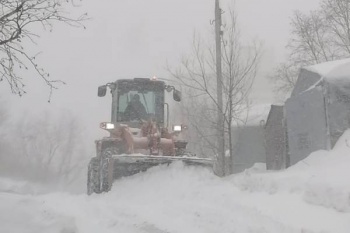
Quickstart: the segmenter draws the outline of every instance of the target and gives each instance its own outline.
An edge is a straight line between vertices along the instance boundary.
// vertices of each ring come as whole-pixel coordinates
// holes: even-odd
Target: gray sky
[[[31,73],[25,73],[28,94],[23,98],[11,95],[4,82],[0,88],[3,97],[12,105],[12,110],[17,114],[22,115],[26,112],[39,114],[44,110],[55,112],[65,110],[71,111],[85,123],[92,124],[98,131],[98,122],[103,121],[108,121],[110,117],[109,97],[97,98],[97,87],[101,85],[119,78],[148,77],[155,75],[165,78],[168,74],[165,70],[166,61],[175,67],[179,64],[181,56],[187,53],[191,46],[194,31],[209,37],[211,28],[210,22],[214,17],[214,0],[103,0],[99,1],[91,0],[84,0],[82,8],[77,10],[87,11],[92,19],[86,23],[87,30],[68,28],[62,25],[55,28],[52,33],[45,32],[35,48],[32,44],[30,49],[35,52],[43,51],[40,57],[41,64],[49,71],[52,78],[64,80],[67,84],[54,92],[51,105],[47,103],[48,90],[39,79],[35,79]],[[252,97],[254,103],[272,103],[272,98],[270,85],[264,77],[274,65],[284,59],[285,53],[284,47],[289,37],[289,18],[295,9],[306,11],[316,7],[319,0],[236,0],[236,3],[226,0],[221,2],[223,10],[229,5],[234,6],[238,14],[239,27],[243,36],[250,39],[255,38],[264,42],[264,54],[261,72],[257,78]]]

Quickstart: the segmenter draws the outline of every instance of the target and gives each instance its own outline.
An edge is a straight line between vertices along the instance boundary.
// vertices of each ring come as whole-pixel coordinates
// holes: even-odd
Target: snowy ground
[[[0,233],[71,233],[148,232],[159,233],[168,232],[174,233],[235,232],[242,233],[249,232],[270,233],[296,232],[305,233],[318,232],[350,233],[350,140],[350,132],[346,132],[332,152],[319,151],[312,154],[307,159],[284,171],[274,172],[266,171],[259,164],[243,173],[220,179],[204,168],[184,167],[180,163],[169,166],[159,166],[144,173],[116,181],[111,192],[99,195],[72,194],[55,192],[47,193],[44,188],[37,185],[0,178]]]

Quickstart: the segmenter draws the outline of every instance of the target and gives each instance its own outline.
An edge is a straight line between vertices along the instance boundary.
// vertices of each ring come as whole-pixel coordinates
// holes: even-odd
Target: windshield
[[[134,121],[146,120],[153,119],[159,122],[163,122],[163,91],[148,91],[128,90],[126,91],[120,90],[118,95],[117,106],[117,122]]]

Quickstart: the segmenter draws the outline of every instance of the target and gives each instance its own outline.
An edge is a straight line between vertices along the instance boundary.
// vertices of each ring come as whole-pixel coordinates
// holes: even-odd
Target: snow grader
[[[188,143],[183,136],[187,127],[182,124],[175,125],[170,123],[170,119],[174,119],[179,118],[174,115],[170,115],[170,103],[165,102],[168,93],[172,93],[172,99],[176,102],[181,101],[181,92],[173,86],[165,84],[165,82],[154,78],[135,78],[133,79],[121,79],[114,82],[108,83],[98,88],[98,96],[102,97],[106,95],[107,89],[109,89],[112,97],[112,105],[111,122],[101,122],[100,128],[109,132],[109,136],[95,141],[96,145],[96,156],[91,159],[88,166],[87,189],[87,194],[106,192],[110,190],[114,180],[141,172],[145,171],[151,167],[163,164],[169,164],[175,161],[181,161],[186,164],[213,167],[213,161],[210,159],[196,157],[194,154],[187,152],[186,148]]]

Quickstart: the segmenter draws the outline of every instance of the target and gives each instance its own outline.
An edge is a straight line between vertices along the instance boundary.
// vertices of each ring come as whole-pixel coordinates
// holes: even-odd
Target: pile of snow
[[[284,171],[272,172],[259,172],[248,170],[234,177],[233,181],[236,186],[243,190],[251,192],[264,192],[272,194],[287,193],[292,194],[292,193],[301,195],[304,201],[308,203],[321,206],[343,212],[350,212],[350,184],[348,178],[350,175],[350,131],[346,131],[342,137],[340,138],[332,151],[318,151],[313,153],[305,159]]]
[[[242,173],[223,178],[216,177],[209,169],[183,166],[180,162],[167,166],[159,166],[137,175],[117,180],[109,193],[88,196],[84,194],[76,195],[65,193],[55,193],[35,195],[22,193],[21,184],[13,184],[8,180],[7,188],[0,191],[0,232],[24,233],[29,232],[57,233],[134,232],[172,233],[179,232],[201,233],[206,232],[231,232],[308,233],[324,232],[345,233],[350,232],[350,131],[346,131],[332,151],[317,151],[304,160],[284,171],[266,171],[263,164],[258,164]]]

